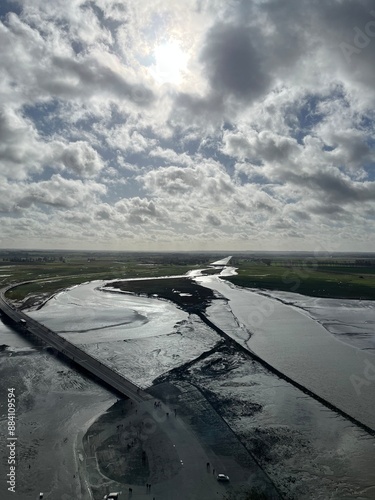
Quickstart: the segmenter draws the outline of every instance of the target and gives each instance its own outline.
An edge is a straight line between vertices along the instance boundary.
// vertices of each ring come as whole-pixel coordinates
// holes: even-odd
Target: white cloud
[[[298,153],[299,147],[297,141],[290,137],[281,136],[265,129],[258,133],[251,129],[248,134],[227,132],[224,133],[223,142],[224,143],[223,152],[238,159],[245,159],[281,163]]]
[[[32,123],[16,113],[11,108],[4,106],[0,111],[0,174],[10,178],[19,179],[24,179],[31,171],[35,172],[41,170],[40,159],[43,154],[43,146],[39,140],[38,134]]]
[[[136,130],[134,125],[130,123],[113,127],[113,128],[107,131],[104,127],[99,130],[104,135],[106,143],[113,149],[127,152],[138,153],[145,151],[153,147],[156,141],[145,137],[142,133]]]
[[[19,2],[20,14],[10,13],[0,21],[0,99],[3,104],[0,115],[0,136],[1,222],[5,238],[3,244],[25,242],[22,231],[34,239],[38,233],[58,245],[65,245],[64,241],[96,241],[115,246],[124,240],[139,248],[143,244],[178,246],[179,241],[197,248],[214,241],[214,247],[248,248],[250,238],[261,247],[309,247],[316,239],[337,236],[344,249],[357,248],[362,240],[366,250],[375,249],[374,228],[375,101],[374,74],[375,35],[348,58],[343,54],[342,43],[355,44],[355,37],[373,18],[373,0],[328,0],[320,4],[306,0],[241,2],[173,0],[139,1],[126,4],[112,0],[56,0]],[[180,47],[186,65],[180,83],[162,83],[152,76],[157,50],[165,42]]]
[[[33,204],[41,204],[64,208],[72,208],[78,206],[90,205],[94,203],[98,195],[103,195],[106,191],[106,187],[93,181],[84,182],[80,180],[72,180],[66,179],[57,174],[52,176],[50,180],[37,183],[31,183],[26,186],[22,196],[17,203],[20,207],[26,208]]]
[[[159,146],[150,151],[149,155],[153,157],[164,159],[166,163],[175,164],[189,166],[193,165],[194,161],[187,153],[182,153],[180,154],[175,151],[171,149],[164,149]]]
[[[54,174],[49,180],[37,182],[23,183],[3,183],[1,187],[1,192],[2,206],[5,211],[24,211],[32,206],[42,207],[42,206],[60,209],[67,209],[79,207],[83,210],[96,202],[98,198],[106,193],[106,187],[94,181],[87,181],[67,179],[58,174]]]
[[[87,142],[81,141],[76,142],[65,145],[61,145],[62,150],[60,156],[59,154],[55,160],[61,159],[60,160],[63,166],[78,176],[83,177],[89,177],[94,176],[100,172],[104,165],[102,160],[99,155]]]

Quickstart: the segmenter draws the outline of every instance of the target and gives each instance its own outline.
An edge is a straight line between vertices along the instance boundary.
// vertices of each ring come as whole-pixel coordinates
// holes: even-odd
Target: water
[[[229,300],[228,304],[224,301],[215,301],[206,311],[212,321],[243,345],[253,351],[283,373],[375,430],[375,390],[375,357],[373,351],[356,348],[340,341],[306,311],[252,291],[236,287],[213,276],[196,276],[196,280],[205,286],[217,291]],[[84,346],[93,354],[121,368],[131,378],[139,378],[144,386],[150,384],[153,378],[213,347],[219,339],[217,335],[198,321],[191,322],[188,315],[169,302],[157,299],[116,293],[106,293],[98,289],[102,282],[91,282],[68,290],[57,295],[40,310],[29,313],[36,319],[49,326],[71,341]],[[346,323],[350,315],[346,309]],[[368,303],[364,303],[369,312]],[[319,320],[324,322],[321,314]]]
[[[273,292],[266,293],[286,303],[292,304],[306,311],[308,315],[322,324],[326,330],[333,334],[341,341],[362,349],[371,350],[375,351],[375,302],[366,300],[332,299],[312,297],[308,297],[301,295],[288,292]]]
[[[72,342],[87,344],[120,340],[136,339],[166,334],[171,332],[176,322],[186,320],[189,315],[169,302],[126,294],[110,292],[105,292],[99,289],[106,283],[101,281],[93,281],[64,291],[55,295],[42,309],[28,313],[36,320],[46,324]]]
[[[242,326],[242,330],[239,334],[236,328],[224,329],[228,325],[227,312],[222,303],[222,312],[218,304],[211,306],[207,312],[210,319],[234,338],[279,370],[301,384],[375,430],[375,356],[370,352],[340,342],[319,323],[303,311],[252,291],[236,287],[221,280],[214,276],[196,278],[201,284],[217,291],[229,300],[228,304],[236,319]],[[248,335],[242,333],[247,329]]]
[[[5,345],[16,349],[20,348],[22,349],[26,348],[31,347],[31,344],[22,336],[7,326],[0,320],[0,345]]]
[[[204,352],[212,348],[222,339],[196,316],[186,313],[170,302],[154,298],[141,297],[116,291],[105,292],[100,288],[105,282],[91,282],[61,292],[51,299],[41,310],[28,312],[33,318],[46,325],[71,342],[80,346],[87,352],[114,368],[136,384],[145,388],[151,386],[154,379],[170,370],[196,358]]]
[[[233,398],[228,416],[230,426],[251,444],[256,427],[266,435],[275,436],[275,442],[269,452],[272,456],[268,471],[280,485],[287,484],[287,491],[295,489],[297,498],[373,498],[373,441],[347,422],[285,382],[278,379],[262,368],[245,360],[229,372],[207,376],[198,364],[190,368],[205,387],[228,399]],[[374,382],[364,379],[363,363],[367,360],[375,365],[374,357],[370,352],[344,344],[324,328],[325,310],[312,304],[310,299],[290,294],[283,299],[306,308],[308,312],[259,293],[235,287],[214,277],[201,277],[195,272],[196,279],[228,299],[216,299],[206,312],[211,320],[239,342],[300,383],[370,426],[374,426]],[[189,315],[167,301],[118,293],[106,293],[100,290],[101,282],[92,282],[59,293],[40,310],[28,313],[122,372],[128,378],[144,387],[150,386],[155,377],[198,356],[216,345],[220,337],[193,315]],[[0,343],[22,347],[26,341],[0,323]],[[353,317],[347,307],[342,311],[341,324],[348,324],[359,319],[361,304],[352,302]],[[350,376],[356,374],[368,383],[357,393]],[[250,415],[243,411],[251,403],[259,403],[263,410]],[[51,369],[48,381],[61,383],[61,373]],[[366,303],[365,321],[371,321],[371,304]],[[335,320],[335,306],[332,302],[329,323]],[[291,474],[296,481],[292,487],[286,482]],[[235,362],[236,355],[230,354],[228,363]],[[227,268],[225,274],[230,275],[234,272]],[[300,494],[304,487],[309,494]]]

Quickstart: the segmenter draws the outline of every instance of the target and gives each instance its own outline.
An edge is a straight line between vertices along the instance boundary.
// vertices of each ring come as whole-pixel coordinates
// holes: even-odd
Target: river
[[[241,344],[251,350],[280,371],[318,395],[375,430],[375,357],[371,352],[343,343],[330,333],[319,323],[302,310],[257,292],[237,287],[214,276],[195,278],[200,284],[218,292],[229,302],[217,301],[206,310],[210,320],[225,331]],[[230,310],[242,327],[241,331],[233,327],[228,329],[228,314]]]

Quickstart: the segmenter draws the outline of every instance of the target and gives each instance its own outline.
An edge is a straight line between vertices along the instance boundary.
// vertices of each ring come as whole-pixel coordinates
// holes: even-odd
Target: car
[[[117,500],[119,496],[119,493],[117,492],[113,492],[115,493],[109,493],[109,494],[104,496],[104,500]]]
[[[217,481],[225,482],[229,482],[229,476],[228,476],[224,474],[221,473],[217,475]]]

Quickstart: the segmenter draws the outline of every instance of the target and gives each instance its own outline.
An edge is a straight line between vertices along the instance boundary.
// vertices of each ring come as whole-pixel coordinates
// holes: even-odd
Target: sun
[[[156,81],[162,84],[164,83],[179,84],[182,80],[183,74],[186,67],[188,58],[186,53],[181,49],[180,44],[176,41],[168,41],[155,47],[153,56],[154,56],[155,63],[151,68],[151,72]]]

